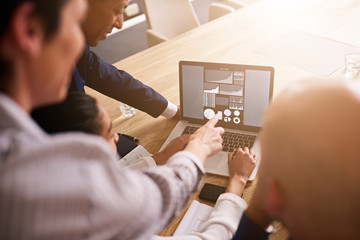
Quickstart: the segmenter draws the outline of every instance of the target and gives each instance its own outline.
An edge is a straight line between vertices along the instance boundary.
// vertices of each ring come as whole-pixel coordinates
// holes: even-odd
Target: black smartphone
[[[199,197],[200,199],[210,201],[215,203],[219,196],[221,194],[225,192],[226,188],[221,186],[205,183],[199,195]]]
[[[124,157],[127,154],[132,150],[138,146],[136,143],[130,140],[126,137],[125,138],[122,134],[118,133],[119,139],[117,143],[116,142],[117,150],[117,151],[120,156],[120,157]]]

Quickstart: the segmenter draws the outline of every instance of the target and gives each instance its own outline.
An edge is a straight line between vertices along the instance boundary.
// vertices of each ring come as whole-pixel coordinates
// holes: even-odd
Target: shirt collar
[[[0,92],[0,116],[1,114],[0,128],[5,128],[14,127],[19,128],[35,136],[45,136],[46,134],[32,119],[16,102],[6,95]]]

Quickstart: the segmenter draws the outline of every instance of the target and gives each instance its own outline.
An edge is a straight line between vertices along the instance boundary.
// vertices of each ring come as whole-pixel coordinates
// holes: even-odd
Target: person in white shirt
[[[193,232],[186,236],[168,237],[153,236],[151,240],[170,239],[168,240],[181,239],[204,239],[209,240],[214,239],[231,239],[236,229],[242,214],[248,205],[241,197],[246,183],[255,166],[255,160],[253,150],[245,149],[238,149],[236,152],[229,155],[229,171],[230,175],[229,184],[225,193],[220,196],[209,218],[200,227],[198,232]],[[101,136],[110,144],[116,153],[117,134],[113,131],[110,117],[106,110],[90,96],[77,92],[72,92],[67,96],[66,100],[60,103],[40,108],[33,112],[32,116],[40,125],[45,130],[50,133],[56,133],[74,131],[84,132]],[[147,161],[143,159],[143,163],[129,166],[135,168],[144,168],[158,165],[166,163],[166,158],[170,158],[174,153],[174,149],[180,148],[176,151],[180,151],[186,144],[190,135],[183,135],[168,144],[173,145],[164,149],[162,152],[156,153]],[[70,118],[61,118],[61,116],[74,116]],[[150,162],[152,164],[146,165]]]
[[[147,239],[164,227],[185,204],[191,192],[196,190],[204,172],[203,165],[206,158],[221,150],[223,128],[214,127],[219,117],[215,117],[191,136],[184,150],[173,155],[165,165],[143,171],[123,169],[118,166],[113,151],[103,138],[79,133],[72,133],[53,136],[47,134],[34,123],[28,114],[36,107],[61,101],[66,95],[72,69],[81,52],[84,42],[81,25],[86,13],[87,0],[18,0],[8,2],[1,7],[0,37],[0,239]]]
[[[226,189],[226,192],[220,195],[208,219],[199,226],[198,231],[189,233],[188,235],[167,237],[153,236],[150,240],[209,240],[228,239],[232,239],[242,215],[247,207],[247,204],[243,198],[241,198],[244,189],[249,177],[256,165],[256,157],[251,149],[245,148],[244,149],[238,148],[235,152],[229,154],[229,184]]]

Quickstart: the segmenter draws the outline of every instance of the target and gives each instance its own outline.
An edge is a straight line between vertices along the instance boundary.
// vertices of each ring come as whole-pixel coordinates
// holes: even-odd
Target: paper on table
[[[189,234],[191,232],[196,232],[198,229],[198,227],[201,223],[206,221],[210,215],[213,208],[205,204],[203,204],[196,200],[193,200],[191,204],[177,228],[173,235],[173,236],[177,236]]]
[[[146,162],[147,161],[139,161],[141,158],[146,157],[152,156],[143,146],[139,145],[118,161],[121,167],[127,167],[130,165],[135,166],[133,165],[137,165],[137,168],[140,168],[148,166]],[[140,166],[143,165],[145,166]]]
[[[300,32],[290,32],[286,34],[258,49],[255,52],[285,61],[293,65],[316,74],[326,77],[335,72],[343,66],[344,66],[344,59],[346,52],[353,46],[342,43],[323,38]]]

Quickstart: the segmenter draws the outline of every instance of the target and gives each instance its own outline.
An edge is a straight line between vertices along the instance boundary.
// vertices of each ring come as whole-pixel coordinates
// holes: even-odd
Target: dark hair
[[[98,107],[94,98],[81,92],[71,92],[64,101],[59,104],[51,105],[35,109],[32,113],[33,118],[47,133],[56,133],[74,131],[78,131],[93,134],[100,135],[103,126],[100,122]]]
[[[43,21],[45,30],[46,37],[51,37],[51,35],[55,33],[58,29],[60,17],[61,10],[63,6],[69,0],[5,0],[5,3],[1,3],[0,14],[1,19],[0,24],[0,36],[2,36],[7,28],[13,13],[18,6],[23,3],[28,2],[34,3],[36,12],[40,17]]]
[[[35,8],[36,14],[42,19],[44,28],[45,36],[46,40],[49,40],[54,34],[58,30],[61,10],[64,4],[70,0],[6,0],[1,4],[0,11],[0,40],[5,33],[8,26],[11,18],[16,8],[21,4],[26,2],[30,2],[34,4]],[[14,67],[11,59],[7,59],[6,57],[2,56],[0,52],[0,79],[1,77],[0,88],[2,91],[8,85],[8,81],[12,78]]]

